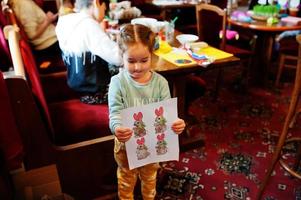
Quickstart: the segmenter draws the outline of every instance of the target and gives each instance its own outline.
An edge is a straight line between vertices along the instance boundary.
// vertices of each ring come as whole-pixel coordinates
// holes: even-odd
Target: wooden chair
[[[226,37],[222,37],[221,41],[219,41],[219,31],[222,30],[222,34],[226,36],[226,28],[227,16],[226,9],[223,9],[217,6],[209,4],[198,4],[196,7],[197,29],[199,37],[200,40],[203,41],[207,42],[211,45],[216,47],[220,47],[220,49],[225,50],[226,41]],[[206,26],[205,20],[202,20],[205,18],[205,14],[207,18],[209,15],[213,21],[210,20],[210,23],[216,25],[210,26]]]
[[[295,39],[290,37],[291,38],[283,39],[283,41],[280,41],[280,47],[279,51],[280,53],[279,66],[276,78],[275,85],[277,88],[279,85],[282,73],[284,68],[296,69],[298,57],[298,45]]]
[[[264,190],[268,183],[270,179],[272,173],[278,161],[283,168],[293,176],[301,180],[301,173],[296,170],[301,167],[301,138],[299,137],[287,138],[289,128],[299,112],[297,112],[297,107],[300,95],[301,89],[301,35],[297,35],[297,40],[299,44],[298,59],[297,69],[294,87],[291,97],[291,100],[286,118],[285,119],[284,125],[274,153],[272,159],[265,176],[261,184],[257,195],[257,199],[260,200],[263,194]],[[283,148],[287,143],[293,143],[297,144],[297,149],[294,166],[292,167],[283,160],[281,156]]]
[[[163,20],[162,16],[160,15],[161,13],[160,9],[157,7],[153,5],[147,3],[147,0],[130,0],[131,4],[131,6],[134,6],[138,8],[142,11],[143,15],[143,16],[153,18],[160,20]],[[121,0],[117,1],[119,2],[123,1]]]
[[[215,5],[221,8],[222,8],[222,9],[227,7],[227,4],[229,0],[210,0],[210,4]]]
[[[232,45],[228,44],[228,42],[225,36],[227,27],[227,9],[223,9],[215,5],[201,3],[196,6],[197,29],[198,31],[199,39],[206,42],[210,45],[232,54],[237,57],[241,58],[241,63],[244,67],[243,75],[245,78],[245,85],[248,85],[249,73],[251,64],[251,57],[255,48],[256,36],[251,34],[249,39],[253,42],[249,49],[243,49],[239,47]],[[219,69],[217,81],[216,94],[218,91],[219,85],[221,81],[222,73],[223,69]],[[220,29],[222,32],[223,37],[219,40]]]
[[[108,119],[108,106],[103,104],[101,105],[89,105],[81,103],[78,99],[71,99],[52,103],[48,103],[45,97],[44,92],[34,58],[31,53],[28,43],[21,38],[19,42],[16,35],[10,46],[12,57],[16,58],[20,57],[19,64],[14,65],[14,69],[21,72],[19,76],[6,81],[14,82],[10,88],[12,104],[15,108],[14,113],[21,136],[26,150],[26,158],[32,162],[27,165],[35,167],[41,164],[50,164],[54,160],[58,170],[62,191],[69,194],[77,199],[91,199],[102,195],[109,194],[115,195],[117,182],[116,175],[116,166],[113,153],[114,137],[109,130]],[[13,27],[10,31],[16,31]],[[20,70],[23,66],[26,69]]]

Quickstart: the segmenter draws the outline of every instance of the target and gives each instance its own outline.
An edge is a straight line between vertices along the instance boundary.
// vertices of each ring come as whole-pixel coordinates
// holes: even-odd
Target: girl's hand
[[[172,125],[172,127],[171,127],[173,131],[177,134],[181,134],[185,128],[186,126],[185,122],[183,122],[185,121],[181,119],[177,119]]]
[[[120,142],[124,142],[128,141],[131,137],[133,132],[132,129],[131,129],[127,127],[116,127],[115,130],[115,135]]]

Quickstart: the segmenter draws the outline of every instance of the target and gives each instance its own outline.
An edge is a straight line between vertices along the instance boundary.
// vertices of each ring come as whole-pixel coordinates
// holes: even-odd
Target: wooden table
[[[250,23],[245,22],[241,22],[230,19],[227,19],[230,25],[238,28],[245,29],[249,30],[253,32],[257,35],[257,40],[255,48],[255,52],[256,54],[254,58],[253,69],[254,69],[252,73],[255,78],[256,84],[262,85],[266,85],[268,79],[268,75],[271,59],[275,35],[280,33],[284,31],[295,30],[301,29],[301,25],[292,25],[281,22],[272,25],[268,25],[265,21],[261,21],[255,20]]]
[[[186,102],[185,96],[186,94],[186,75],[196,72],[213,69],[213,68],[226,67],[236,65],[240,62],[239,58],[233,56],[229,58],[214,61],[214,62],[205,68],[196,64],[194,65],[182,67],[177,66],[167,61],[160,57],[153,55],[152,59],[152,63],[153,69],[157,72],[161,74],[168,80],[172,87],[172,96],[178,98],[178,113],[179,117],[185,120],[187,117],[185,109],[188,106],[185,106]],[[199,147],[202,143],[200,138],[189,138],[189,136],[185,134],[181,134],[180,143],[181,141],[181,150],[197,147]],[[181,45],[175,40],[177,39],[173,38],[175,39],[171,42],[171,45],[177,47]],[[174,35],[180,34],[181,33],[176,31]]]
[[[185,93],[186,89],[185,82],[185,76],[192,73],[206,70],[210,70],[216,68],[236,65],[239,63],[240,59],[234,56],[225,59],[217,60],[205,68],[196,64],[188,66],[182,67],[177,66],[171,63],[160,57],[153,55],[152,60],[152,65],[154,70],[159,73],[166,77],[167,79],[172,81],[172,96],[178,98],[178,111],[179,117],[184,118],[186,117],[185,108]],[[181,33],[175,30],[174,39],[170,42],[172,46],[176,47],[180,46],[179,42],[175,39],[175,37]]]

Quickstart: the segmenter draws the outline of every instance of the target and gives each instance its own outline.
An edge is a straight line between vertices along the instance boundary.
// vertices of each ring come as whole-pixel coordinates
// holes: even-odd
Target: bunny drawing
[[[134,123],[133,132],[134,130],[134,135],[136,138],[145,136],[146,135],[146,131],[144,122],[142,121],[143,115],[141,112],[136,113],[138,114],[134,113],[133,117],[135,121]]]
[[[137,139],[137,141],[136,141],[138,145],[136,151],[138,161],[139,160],[144,159],[151,154],[148,152],[148,148],[147,147],[144,143],[145,143],[145,139],[142,137],[141,139]]]
[[[166,153],[167,151],[167,142],[164,140],[165,134],[160,134],[162,135],[157,135],[157,139],[158,139],[157,143],[156,148],[157,155],[162,155]]]
[[[154,126],[155,126],[155,130],[156,134],[160,133],[164,133],[166,130],[166,120],[163,115],[163,108],[162,105],[159,109],[155,109],[155,112],[156,116]]]

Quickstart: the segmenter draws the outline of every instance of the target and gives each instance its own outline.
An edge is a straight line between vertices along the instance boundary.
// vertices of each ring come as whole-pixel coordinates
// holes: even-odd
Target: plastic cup
[[[165,37],[167,42],[169,43],[173,41],[174,40],[174,36],[175,26],[173,23],[166,22],[165,29]]]

